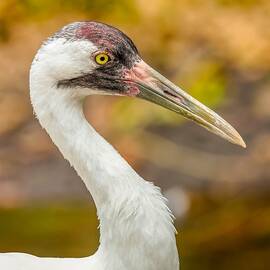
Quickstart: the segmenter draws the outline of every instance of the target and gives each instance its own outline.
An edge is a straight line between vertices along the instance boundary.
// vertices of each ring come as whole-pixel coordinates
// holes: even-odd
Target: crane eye
[[[106,64],[109,60],[110,62],[110,57],[107,53],[103,52],[101,53],[100,53],[95,56],[95,60],[97,64],[102,65]]]

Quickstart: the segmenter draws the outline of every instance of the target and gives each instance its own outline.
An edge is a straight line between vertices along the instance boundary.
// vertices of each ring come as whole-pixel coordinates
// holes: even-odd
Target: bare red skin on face
[[[124,79],[128,81],[129,85],[129,91],[128,89],[125,93],[129,96],[137,96],[140,92],[140,91],[136,83],[137,82],[141,82],[149,84],[153,83],[150,75],[148,69],[149,71],[148,65],[142,60],[138,61],[133,67],[125,72],[125,74]]]
[[[99,45],[110,48],[114,47],[115,42],[113,41],[118,38],[114,29],[107,26],[108,25],[99,24],[92,22],[88,22],[90,23],[86,23],[77,30],[75,34],[77,38],[91,40],[95,45]]]
[[[132,86],[131,84],[126,92],[125,90],[125,95],[128,96],[133,97],[137,96],[140,92],[139,88],[135,85],[133,83]]]
[[[129,48],[129,50],[132,50],[137,53],[137,49],[133,43],[124,33],[117,29],[111,26],[102,23],[94,22],[85,22],[81,24],[81,25],[75,32],[75,34],[76,38],[81,39],[85,39],[90,41],[95,45],[100,48],[107,49],[114,49],[120,44],[122,44],[125,48]]]

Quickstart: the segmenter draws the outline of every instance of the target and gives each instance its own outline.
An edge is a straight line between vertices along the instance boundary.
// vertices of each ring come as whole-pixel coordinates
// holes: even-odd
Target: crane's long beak
[[[192,120],[210,131],[234,144],[246,147],[245,143],[237,131],[228,123],[216,113],[198,101],[153,69],[144,62],[141,61],[133,67],[130,78],[136,85],[140,91],[137,97],[150,101],[184,116],[184,117]]]

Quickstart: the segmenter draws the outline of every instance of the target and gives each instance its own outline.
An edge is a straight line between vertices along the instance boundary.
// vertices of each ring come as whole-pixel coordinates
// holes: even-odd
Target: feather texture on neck
[[[84,182],[95,202],[100,223],[100,245],[97,252],[89,258],[97,260],[104,269],[117,270],[127,269],[132,270],[142,269],[147,270],[178,270],[178,256],[175,241],[175,231],[173,226],[171,214],[159,189],[151,183],[143,180],[118,153],[113,147],[102,138],[86,120],[83,111],[83,100],[71,94],[72,90],[76,93],[76,89],[65,89],[57,88],[53,82],[44,71],[45,68],[40,61],[35,61],[31,69],[30,80],[30,87],[31,99],[35,113],[41,124],[46,130],[63,155],[75,169]]]

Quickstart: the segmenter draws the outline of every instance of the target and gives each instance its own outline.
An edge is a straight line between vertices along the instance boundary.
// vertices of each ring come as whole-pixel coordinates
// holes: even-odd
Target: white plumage
[[[89,59],[89,54],[97,49],[89,41],[66,43],[64,39],[58,39],[42,47],[36,57],[31,68],[30,79],[30,91],[32,104],[37,117],[63,155],[77,171],[91,194],[95,202],[100,223],[100,245],[96,253],[88,258],[76,259],[38,258],[27,254],[11,253],[0,255],[0,270],[36,270],[41,269],[52,270],[67,269],[108,270],[137,270],[141,269],[150,270],[171,270],[178,269],[178,257],[171,214],[159,189],[152,184],[143,180],[118,153],[115,149],[102,138],[86,120],[83,111],[82,97],[88,94],[82,89],[66,89],[60,92],[55,85],[55,81],[67,76],[93,69],[95,65]]]
[[[83,111],[83,100],[87,95],[96,94],[136,95],[175,111],[197,122],[217,134],[235,143],[245,145],[240,136],[230,125],[217,115],[174,85],[144,63],[137,54],[136,48],[128,38],[118,30],[102,24],[90,22],[71,24],[62,30],[62,35],[58,33],[41,47],[33,62],[30,73],[30,91],[31,101],[36,115],[42,126],[48,133],[63,155],[70,163],[80,176],[94,199],[100,224],[100,244],[95,254],[89,257],[77,259],[65,258],[39,258],[31,255],[20,253],[8,253],[0,255],[0,270],[130,270],[179,270],[179,264],[172,215],[159,188],[141,178],[118,153],[115,149],[102,138],[86,120]],[[93,56],[111,42],[115,42],[112,47],[118,47],[117,54],[111,55],[111,67],[102,70],[101,66],[94,60]],[[117,92],[115,83],[120,81],[126,92]],[[111,85],[115,92],[109,91],[107,85]],[[107,46],[105,53],[112,53]],[[94,30],[95,36],[88,38]],[[130,60],[129,55],[133,56],[134,63]],[[113,65],[118,67],[112,73]],[[105,42],[101,43],[99,38],[103,38]],[[127,46],[127,55],[123,45]],[[67,87],[59,87],[62,83]]]

